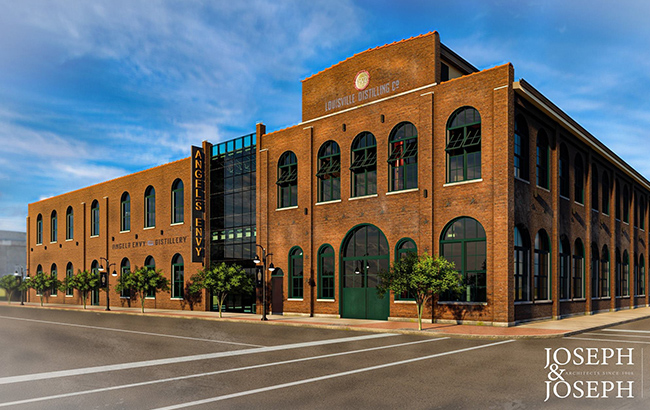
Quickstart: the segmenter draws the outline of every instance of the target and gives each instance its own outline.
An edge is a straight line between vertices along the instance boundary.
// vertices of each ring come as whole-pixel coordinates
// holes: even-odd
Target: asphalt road
[[[161,409],[165,408],[220,409],[358,409],[650,409],[650,335],[650,319],[568,338],[536,340],[487,340],[436,338],[386,333],[374,333],[185,319],[0,306],[0,409]]]

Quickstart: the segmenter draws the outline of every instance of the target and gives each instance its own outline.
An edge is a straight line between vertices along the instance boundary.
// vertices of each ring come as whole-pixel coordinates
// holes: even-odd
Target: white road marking
[[[508,343],[516,341],[514,340],[507,340],[499,342],[462,349],[446,352],[379,365],[348,371],[333,374],[276,385],[241,392],[200,400],[159,408],[155,410],[172,410],[205,404],[213,403],[219,401],[281,389],[335,378],[381,369],[415,362],[469,351]]]
[[[251,347],[265,347],[261,345],[259,345],[224,341],[189,337],[146,332],[121,329],[117,328],[110,328],[76,324],[31,319],[1,316],[0,319],[6,319],[31,322],[42,323],[60,326],[66,326],[84,328],[99,330],[104,330],[114,332],[130,333],[151,336],[155,336],[172,338],[214,343],[227,344]]]
[[[603,329],[603,331],[612,332],[622,332],[639,333],[643,333],[650,334],[650,331],[642,330],[634,330],[616,329]]]
[[[0,385],[15,383],[82,375],[147,367],[219,358],[261,353],[317,346],[340,343],[344,343],[364,340],[396,336],[399,334],[383,333],[375,334],[343,338],[322,340],[274,346],[213,353],[197,355],[152,360],[84,368],[75,369],[6,377],[0,378]]]
[[[625,335],[621,334],[620,337],[635,338],[650,338],[650,335]],[[614,336],[616,335],[606,333],[602,333],[590,332],[589,333],[585,333],[585,335],[589,335],[608,336]]]
[[[650,342],[638,341],[619,340],[617,339],[603,339],[589,338],[573,337],[569,337],[566,339],[583,340],[593,341],[604,342],[612,342],[627,343],[646,344],[650,344]]]
[[[60,399],[64,398],[104,392],[116,390],[177,381],[187,379],[217,375],[221,374],[255,369],[295,363],[360,353],[399,347],[423,343],[445,340],[450,338],[446,337],[445,338],[431,339],[370,348],[335,353],[323,355],[262,364],[210,372],[149,381],[129,384],[76,392],[55,395],[28,399],[21,400],[12,402],[0,403],[0,407],[8,407],[48,400]]]

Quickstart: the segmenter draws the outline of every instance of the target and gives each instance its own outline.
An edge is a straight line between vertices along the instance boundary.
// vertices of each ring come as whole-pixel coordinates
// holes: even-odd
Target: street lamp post
[[[20,269],[20,274],[16,268],[14,275],[14,276],[19,277],[21,286],[24,281],[24,267],[22,266],[18,266]],[[21,289],[20,288],[21,305],[24,305],[24,291]]]
[[[102,260],[106,262],[107,269],[105,269],[101,264],[98,269],[99,273],[103,273],[109,271],[111,266],[115,266],[117,264],[113,263],[111,264],[107,258],[101,257],[100,256],[100,260]],[[109,298],[110,283],[108,278],[108,274],[106,273],[106,294],[107,300],[106,311],[110,311],[110,296]],[[116,271],[114,269],[113,272],[111,276],[116,277],[117,275]]]
[[[256,255],[253,261],[256,264],[263,263],[262,283],[263,305],[263,312],[261,320],[263,321],[267,321],[266,310],[266,279],[267,261],[267,257],[272,256],[272,253],[268,254],[266,253],[266,249],[262,246],[258,244],[255,245],[262,250],[262,258],[261,261],[258,255]],[[272,263],[267,269],[272,273],[275,269]]]

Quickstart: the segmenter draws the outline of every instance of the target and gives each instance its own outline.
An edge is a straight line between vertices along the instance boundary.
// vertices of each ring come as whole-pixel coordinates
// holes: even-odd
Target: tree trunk
[[[422,331],[422,319],[423,303],[419,303],[417,304],[418,318],[418,330]]]
[[[80,292],[82,293],[82,297],[83,305],[84,309],[86,309],[86,303],[87,293],[85,292]]]
[[[9,306],[11,304],[11,300],[13,295],[13,291],[8,291],[8,302]]]
[[[145,296],[145,292],[140,292],[141,306],[141,312],[144,313]]]
[[[41,292],[40,301],[40,306],[43,307],[43,292]]]
[[[222,318],[222,307],[224,302],[227,295],[227,293],[224,293],[220,295],[218,299],[219,299],[219,317]]]

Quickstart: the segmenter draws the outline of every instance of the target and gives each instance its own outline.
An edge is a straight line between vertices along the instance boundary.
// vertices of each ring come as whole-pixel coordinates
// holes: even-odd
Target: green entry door
[[[376,289],[378,282],[378,271],[389,269],[389,262],[388,245],[385,237],[379,229],[371,225],[363,225],[353,229],[347,236],[342,249],[341,280],[341,316],[347,318],[371,319],[386,320],[389,315],[389,299],[386,295],[382,300],[377,296]]]

